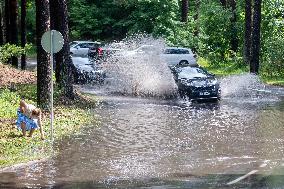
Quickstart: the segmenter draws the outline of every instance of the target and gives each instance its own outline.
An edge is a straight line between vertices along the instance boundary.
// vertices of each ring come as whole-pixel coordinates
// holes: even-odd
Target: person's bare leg
[[[22,134],[23,132],[23,137],[27,136],[26,135],[26,125],[23,121],[21,124]]]
[[[32,137],[33,133],[34,133],[35,129],[31,129],[29,134],[28,137]]]
[[[25,113],[27,108],[27,103],[23,100],[21,100],[20,103],[20,109],[21,113]]]

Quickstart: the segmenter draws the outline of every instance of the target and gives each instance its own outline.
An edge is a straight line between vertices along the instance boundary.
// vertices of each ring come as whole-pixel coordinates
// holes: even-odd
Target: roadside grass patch
[[[43,127],[45,134],[45,140],[41,140],[39,131],[35,132],[32,138],[27,137],[25,138],[21,137],[22,132],[16,129],[15,119],[17,119],[16,112],[18,108],[21,97],[25,98],[28,103],[36,104],[36,84],[25,84],[23,85],[17,85],[12,89],[4,88],[0,88],[0,167],[5,167],[19,163],[27,162],[33,160],[44,158],[50,156],[52,147],[50,141],[50,117],[49,112],[43,112]],[[54,139],[58,140],[75,132],[79,133],[82,126],[94,125],[97,120],[91,111],[98,103],[96,98],[76,93],[76,99],[72,101],[61,97],[60,91],[55,88],[54,111]]]
[[[264,77],[264,76],[260,78],[266,83],[271,85],[280,86],[284,87],[284,78],[278,77],[277,78],[275,77],[270,78],[272,77]]]
[[[248,68],[248,66],[244,65],[234,62],[221,62],[215,65],[211,64],[210,63],[207,59],[200,57],[198,60],[198,64],[200,65],[210,72],[216,75],[216,76],[222,76],[235,75],[239,74],[246,73],[249,71]]]
[[[216,75],[217,76],[222,77],[230,75],[237,75],[245,73],[249,73],[249,66],[234,62],[221,62],[215,65],[212,65],[207,59],[200,57],[198,60],[198,64],[200,65],[210,72]],[[262,82],[263,82],[270,85],[280,86],[284,86],[284,80],[283,76],[276,77],[274,76],[266,76],[269,74],[260,73],[259,76]]]

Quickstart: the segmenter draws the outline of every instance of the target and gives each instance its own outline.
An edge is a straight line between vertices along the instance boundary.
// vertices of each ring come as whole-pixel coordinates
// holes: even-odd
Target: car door
[[[161,59],[166,62],[169,66],[175,66],[177,63],[177,58],[175,52],[177,50],[173,49],[165,49],[164,53],[161,55]]]
[[[80,45],[79,43],[78,55],[82,56],[86,56],[88,52],[89,48],[89,47],[88,43],[81,43]]]

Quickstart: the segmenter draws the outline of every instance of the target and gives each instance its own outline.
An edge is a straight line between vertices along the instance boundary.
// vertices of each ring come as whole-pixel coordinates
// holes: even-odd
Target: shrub
[[[32,45],[28,44],[23,48],[19,46],[15,46],[17,45],[6,43],[8,44],[6,44],[2,46],[0,46],[0,62],[5,63],[7,63],[11,57],[16,56],[14,57],[18,57],[22,54],[26,54],[26,51],[30,49]]]

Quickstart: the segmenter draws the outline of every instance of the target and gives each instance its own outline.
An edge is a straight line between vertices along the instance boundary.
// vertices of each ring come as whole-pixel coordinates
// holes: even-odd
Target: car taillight
[[[102,55],[103,53],[103,52],[102,48],[98,48],[98,55]]]

